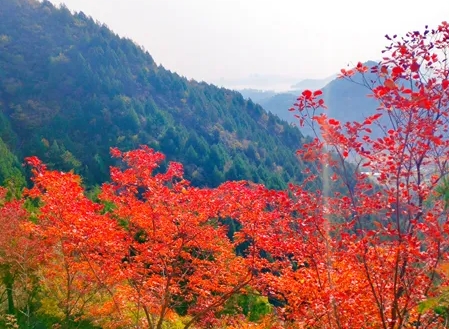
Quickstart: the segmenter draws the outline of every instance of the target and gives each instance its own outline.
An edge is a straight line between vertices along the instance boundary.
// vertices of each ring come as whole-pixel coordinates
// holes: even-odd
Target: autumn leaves
[[[387,47],[383,61],[376,67],[368,68],[360,63],[350,71],[342,70],[342,78],[349,79],[355,74],[377,73],[377,83],[366,83],[367,93],[379,101],[379,109],[364,121],[343,123],[316,112],[317,108],[326,108],[320,92],[304,91],[294,109],[301,123],[319,128],[318,136],[297,153],[300,159],[314,164],[316,169],[305,172],[303,186],[291,185],[287,191],[275,191],[247,182],[227,182],[214,189],[192,187],[183,177],[183,166],[178,163],[170,163],[165,171],[159,168],[165,156],[145,146],[129,152],[112,149],[111,153],[121,164],[111,168],[111,181],[102,185],[96,203],[88,198],[78,175],[50,170],[35,157],[26,159],[33,172],[33,188],[25,191],[23,200],[9,200],[4,189],[0,195],[0,225],[4,236],[0,243],[0,265],[8,313],[15,314],[35,297],[38,286],[40,311],[49,314],[65,327],[84,320],[104,328],[164,328],[169,324],[179,327],[281,328],[442,328],[449,314],[420,306],[426,300],[439,294],[448,281],[440,269],[448,260],[449,236],[446,177],[449,172],[449,97],[447,92],[449,71],[443,54],[448,45],[449,26],[443,22],[437,29],[411,33]],[[250,292],[268,298],[276,311],[253,323],[243,317],[228,316],[232,298]],[[373,124],[385,133],[379,138],[371,138]],[[370,178],[366,170],[377,174]]]

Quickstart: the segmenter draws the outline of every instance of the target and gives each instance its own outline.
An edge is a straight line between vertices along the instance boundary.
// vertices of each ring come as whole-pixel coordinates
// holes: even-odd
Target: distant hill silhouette
[[[378,106],[378,102],[372,98],[367,97],[369,90],[365,87],[360,85],[363,81],[363,76],[361,74],[355,74],[352,78],[353,81],[335,78],[322,88],[324,101],[328,108],[325,112],[330,116],[342,122],[353,121],[361,121],[369,115],[374,113]],[[298,119],[294,117],[294,113],[287,110],[293,106],[301,92],[299,90],[297,94],[287,93],[279,93],[266,98],[261,99],[258,102],[263,108],[278,116],[282,119],[295,124],[298,123]],[[368,72],[364,76],[364,79],[370,84],[376,80],[376,75]],[[310,135],[313,133],[306,126],[300,130],[305,135]],[[378,63],[369,61],[364,64],[371,67]]]
[[[335,74],[330,76],[323,79],[305,79],[291,86],[292,91],[293,90],[299,90],[299,91],[307,89],[315,89],[313,90],[319,89],[323,87],[330,82],[336,78],[338,76]]]
[[[246,89],[237,90],[239,91],[245,99],[250,99],[254,102],[256,103],[260,103],[267,99],[268,99],[278,94],[277,92],[269,90],[263,90],[246,88]]]

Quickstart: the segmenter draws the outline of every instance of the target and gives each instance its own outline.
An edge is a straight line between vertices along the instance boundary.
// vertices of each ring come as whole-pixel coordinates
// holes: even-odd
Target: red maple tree
[[[290,316],[311,326],[323,328],[375,327],[386,328],[436,328],[441,318],[431,311],[419,313],[417,305],[436,292],[438,286],[445,283],[445,279],[437,274],[437,268],[447,257],[449,227],[446,206],[437,189],[443,183],[448,172],[448,73],[446,51],[449,41],[449,25],[444,22],[436,28],[411,32],[401,39],[387,37],[393,41],[384,52],[384,58],[378,66],[369,68],[360,63],[353,70],[342,70],[342,78],[350,80],[355,73],[363,75],[370,71],[378,76],[374,84],[364,79],[368,91],[379,103],[378,110],[362,122],[341,123],[323,113],[318,115],[318,109],[325,108],[320,92],[304,91],[298,99],[297,109],[301,124],[314,122],[320,129],[318,138],[297,153],[308,161],[315,161],[323,175],[319,178],[324,187],[315,194],[297,187],[293,190],[302,216],[283,227],[284,234],[292,236],[292,244],[283,252],[295,254],[298,262],[307,261],[307,266],[297,269],[291,267],[281,275],[274,276],[275,286],[286,298]],[[345,192],[331,192],[326,190],[326,183],[333,180],[339,182],[346,188]],[[379,138],[372,138],[372,126],[384,133]],[[305,226],[305,231],[294,226]]]
[[[126,241],[126,236],[117,223],[106,214],[104,214],[102,205],[94,203],[85,196],[80,177],[71,172],[67,173],[49,170],[36,156],[25,159],[32,167],[34,187],[25,192],[27,196],[39,200],[40,205],[36,230],[39,238],[42,255],[40,271],[40,284],[46,296],[43,301],[54,300],[58,310],[55,314],[50,315],[59,317],[63,326],[67,327],[73,322],[86,319],[98,324],[103,324],[113,314],[120,311],[115,293],[115,289],[120,279],[118,264],[126,251],[122,241]]]
[[[234,251],[235,243],[228,238],[227,229],[220,221],[221,217],[226,215],[221,204],[229,202],[213,189],[191,187],[187,181],[183,179],[183,168],[179,163],[171,162],[166,172],[154,173],[164,159],[164,155],[143,146],[139,149],[123,153],[116,149],[111,150],[112,155],[123,160],[126,169],[111,168],[111,183],[104,185],[100,197],[102,201],[114,205],[111,214],[126,231],[129,250],[121,265],[127,280],[125,292],[127,304],[130,300],[135,313],[143,312],[143,317],[137,316],[141,324],[149,328],[161,328],[165,320],[170,318],[174,311],[190,317],[185,321],[184,329],[198,322],[203,323],[213,321],[217,313],[231,296],[241,292],[252,280],[252,274],[248,269],[246,260],[236,255]]]
[[[193,188],[182,178],[183,168],[179,163],[171,163],[165,173],[153,173],[165,157],[161,154],[144,146],[139,149],[123,153],[113,148],[111,154],[123,160],[125,168],[111,167],[111,183],[104,184],[99,198],[104,205],[94,203],[86,197],[77,175],[48,170],[35,156],[27,160],[34,168],[34,187],[26,194],[40,200],[39,227],[41,239],[48,249],[47,261],[43,269],[42,283],[58,302],[64,315],[63,324],[83,318],[106,327],[134,326],[160,329],[177,314],[185,315],[184,328],[200,323],[204,325],[218,322],[219,312],[233,295],[243,292],[254,277],[248,266],[249,260],[236,255],[234,251],[235,243],[227,236],[228,230],[220,219],[228,214],[222,205],[227,202],[220,190]]]
[[[29,320],[31,304],[37,287],[35,272],[40,261],[40,245],[34,233],[35,226],[29,221],[29,215],[24,206],[23,200],[11,199],[7,198],[7,190],[0,187],[0,229],[2,233],[2,237],[0,240],[0,280],[1,294],[0,303],[4,302],[3,296],[6,296],[7,313],[16,316],[21,312]]]

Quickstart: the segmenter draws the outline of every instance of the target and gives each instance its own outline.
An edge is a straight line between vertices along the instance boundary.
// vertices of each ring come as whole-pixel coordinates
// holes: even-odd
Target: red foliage
[[[448,69],[444,55],[449,43],[449,25],[444,22],[436,29],[409,33],[400,41],[391,42],[380,65],[369,68],[360,63],[353,69],[341,71],[341,78],[351,79],[354,74],[376,73],[379,82],[375,87],[367,85],[372,97],[379,101],[379,110],[361,122],[343,123],[324,114],[317,115],[316,110],[325,107],[321,91],[303,91],[296,105],[300,122],[320,129],[320,135],[297,153],[303,160],[316,164],[320,176],[313,175],[309,169],[303,186],[292,186],[286,191],[274,191],[246,182],[228,182],[215,189],[194,188],[184,179],[182,165],[170,162],[167,171],[155,173],[165,156],[146,147],[125,153],[113,148],[110,154],[123,161],[124,167],[111,167],[111,183],[103,185],[99,205],[86,198],[78,175],[48,170],[36,157],[27,158],[34,172],[34,186],[27,194],[41,201],[37,231],[45,252],[44,284],[67,282],[60,304],[68,319],[79,313],[103,318],[98,324],[110,327],[135,327],[162,328],[165,321],[182,308],[189,317],[185,329],[196,323],[203,327],[215,325],[226,302],[249,285],[277,302],[277,313],[286,328],[292,323],[300,328],[436,328],[443,320],[430,310],[420,313],[417,306],[449,282],[437,273],[438,266],[448,258],[449,242],[448,208],[437,189],[449,172],[449,117]],[[22,232],[26,216],[19,202],[10,202],[0,208],[1,227],[10,237],[1,243],[0,262],[13,265],[16,250],[10,247],[19,241],[25,249],[30,241]],[[110,297],[102,303],[90,303],[91,297],[106,294]],[[377,125],[385,133],[379,138],[372,138],[372,127]],[[238,223],[239,230],[233,233],[225,223]],[[310,191],[312,182],[320,188]]]
[[[313,224],[311,231],[320,238],[312,243],[310,235],[291,232],[293,242],[305,245],[301,248],[296,245],[285,249],[283,253],[292,253],[321,244],[321,251],[309,256],[304,252],[297,255],[298,262],[307,260],[309,266],[275,277],[279,293],[289,297],[288,314],[299,321],[322,328],[346,328],[371,327],[392,328],[437,326],[439,318],[430,311],[420,315],[417,305],[433,294],[441,283],[436,280],[437,266],[447,259],[449,225],[447,209],[435,189],[448,173],[449,136],[448,132],[449,96],[445,91],[449,72],[443,50],[449,46],[449,27],[444,23],[436,29],[409,33],[400,41],[394,42],[386,49],[383,61],[369,71],[378,74],[380,83],[377,87],[366,86],[379,102],[379,112],[361,122],[341,123],[324,115],[310,117],[309,113],[322,106],[312,92],[305,92],[299,99],[298,110],[303,121],[311,120],[318,124],[321,130],[322,140],[317,139],[305,150],[318,150],[316,158],[323,167],[330,166],[346,190],[345,197],[339,192],[323,195],[320,190],[315,197],[301,190],[297,190],[298,199],[308,198],[307,209],[314,214],[300,216],[302,224],[309,217]],[[363,74],[369,70],[359,63],[353,71],[342,70],[342,77],[348,79],[356,72]],[[376,139],[371,138],[371,125],[379,125],[386,135]],[[387,128],[378,120],[385,116],[391,124]],[[350,153],[354,165],[343,162]],[[282,232],[288,232],[293,225],[283,226]],[[309,151],[299,152],[306,158]]]
[[[8,306],[8,312],[12,314],[16,312],[16,308],[25,308],[32,298],[32,293],[35,288],[34,272],[37,268],[41,260],[41,251],[40,244],[34,233],[35,226],[29,220],[29,215],[24,207],[23,200],[6,200],[7,190],[0,187],[0,230],[2,234],[0,241],[0,285],[3,285],[5,289],[2,293],[6,295]]]
[[[129,283],[126,302],[133,301],[135,309],[141,308],[146,315],[144,322],[151,328],[160,328],[163,320],[169,317],[175,308],[184,305],[192,317],[186,328],[198,321],[211,321],[210,316],[220,309],[231,296],[241,291],[253,279],[246,260],[233,254],[234,244],[228,238],[226,229],[219,221],[219,211],[227,201],[213,190],[190,187],[187,181],[182,178],[184,168],[178,163],[170,163],[165,173],[152,174],[164,158],[162,154],[143,146],[138,150],[122,153],[115,149],[110,153],[126,162],[127,169],[111,168],[112,183],[104,185],[100,198],[104,201],[115,205],[111,215],[120,221],[128,236],[129,252],[121,266]]]
[[[229,215],[224,204],[228,203],[221,190],[193,188],[182,177],[184,168],[178,163],[170,163],[166,172],[153,174],[165,156],[144,146],[139,149],[123,153],[116,149],[111,150],[112,155],[123,160],[127,169],[111,168],[111,183],[103,185],[102,192],[99,196],[105,206],[93,202],[84,196],[79,177],[73,174],[47,170],[37,158],[31,158],[30,164],[34,165],[34,187],[26,194],[40,199],[39,230],[41,238],[47,249],[43,283],[50,290],[68,281],[60,301],[67,321],[79,313],[102,326],[113,327],[133,326],[155,328],[162,328],[164,321],[171,318],[177,308],[184,307],[191,317],[185,325],[185,329],[196,323],[213,323],[215,316],[230,297],[241,292],[252,281],[251,260],[237,256],[234,252],[235,243],[228,238],[227,229],[220,221],[220,217]],[[98,304],[98,296],[106,293],[111,297],[102,305]],[[89,305],[90,300],[97,302]]]

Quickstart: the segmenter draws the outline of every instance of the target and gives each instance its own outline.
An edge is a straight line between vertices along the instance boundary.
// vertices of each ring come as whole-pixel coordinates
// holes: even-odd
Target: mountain
[[[315,90],[319,89],[323,87],[330,82],[336,78],[338,76],[335,74],[330,76],[323,79],[304,79],[290,87],[294,90],[307,90],[305,89]]]
[[[254,102],[261,104],[267,105],[269,102],[268,106],[269,108],[272,104],[276,104],[280,105],[285,102],[288,98],[291,101],[292,95],[297,96],[302,91],[306,89],[315,90],[319,89],[323,87],[331,81],[335,79],[338,76],[335,74],[323,79],[304,79],[297,83],[290,86],[281,92],[277,92],[274,90],[259,89],[249,88],[237,89],[242,95],[246,99],[250,99]],[[280,118],[283,118],[283,115],[279,115]],[[288,106],[291,107],[290,102]],[[277,96],[281,95],[281,97]]]
[[[247,89],[251,89],[274,90],[278,91],[290,89],[291,85],[295,83],[296,79],[292,77],[272,74],[270,75],[257,74],[253,74],[246,77],[228,79],[222,78],[212,82],[216,83],[215,84],[236,90]]]
[[[254,102],[259,103],[266,99],[270,98],[278,94],[273,90],[261,90],[257,89],[245,88],[246,89],[241,89],[236,91],[240,92],[245,99],[250,99]]]
[[[361,84],[365,78],[367,83],[374,84],[377,79],[375,74],[368,72],[363,76],[358,73],[353,76],[351,81],[344,79],[334,79],[320,89],[323,91],[323,98],[327,107],[326,113],[330,116],[342,122],[362,120],[369,115],[374,113],[378,105],[377,101],[372,98],[367,97],[369,90]],[[295,113],[287,110],[292,107],[300,94],[299,90],[297,94],[287,93],[279,93],[269,97],[261,99],[258,103],[265,109],[270,112],[289,122],[296,124],[299,121],[294,117]],[[307,126],[300,129],[304,135],[313,135],[313,133]],[[369,60],[365,65],[371,67],[378,63]]]
[[[258,102],[264,109],[276,115],[283,120],[293,123],[297,123],[297,120],[292,112],[288,111],[293,105],[297,100],[298,96],[300,95],[301,91],[297,91],[296,93],[292,93],[286,92],[282,93],[278,93],[270,97],[262,99]]]
[[[284,188],[287,182],[302,181],[301,166],[294,152],[301,147],[303,137],[298,129],[281,120],[252,101],[244,99],[240,93],[205,83],[186,79],[155,63],[151,55],[129,39],[121,38],[83,13],[72,14],[66,7],[57,8],[48,1],[24,0],[0,0],[0,153],[8,154],[8,163],[18,171],[24,156],[37,155],[52,168],[75,171],[83,176],[87,185],[98,184],[108,179],[109,166],[114,164],[109,155],[110,146],[126,150],[146,144],[166,154],[168,159],[183,162],[187,176],[196,186],[215,186],[226,180],[246,179],[264,183],[273,188]],[[0,179],[4,180],[17,172],[4,170],[0,160]]]

